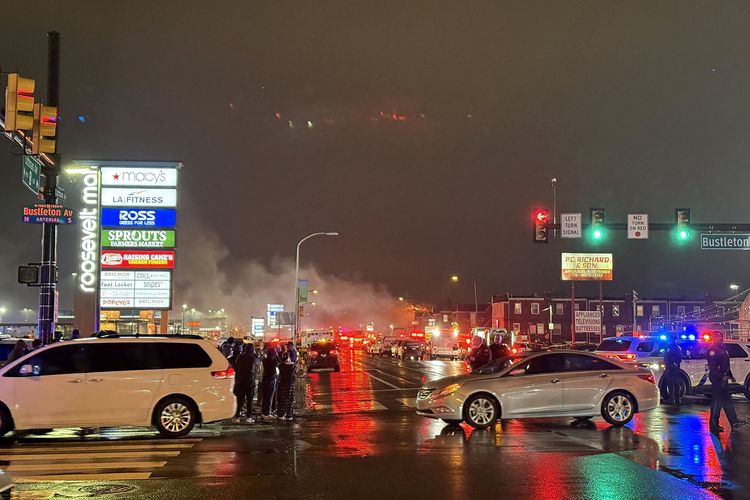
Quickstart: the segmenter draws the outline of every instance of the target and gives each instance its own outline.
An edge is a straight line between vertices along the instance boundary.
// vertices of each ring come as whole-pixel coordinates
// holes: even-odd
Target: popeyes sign
[[[175,251],[129,251],[103,250],[101,253],[101,268],[106,269],[174,269]]]
[[[613,254],[579,253],[562,253],[561,279],[565,281],[611,281],[613,278]]]

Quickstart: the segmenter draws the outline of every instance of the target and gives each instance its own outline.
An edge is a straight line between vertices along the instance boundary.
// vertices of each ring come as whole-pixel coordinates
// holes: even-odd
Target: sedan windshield
[[[504,356],[492,361],[489,363],[472,371],[471,374],[493,374],[498,373],[503,370],[507,368],[516,362],[521,358],[518,357],[508,356]]]

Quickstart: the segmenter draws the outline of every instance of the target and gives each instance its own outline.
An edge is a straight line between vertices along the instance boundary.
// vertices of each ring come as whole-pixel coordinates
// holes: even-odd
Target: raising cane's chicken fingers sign
[[[565,281],[611,281],[613,278],[613,258],[612,254],[584,253],[562,253],[561,279]]]
[[[103,250],[101,256],[101,268],[106,269],[174,269],[175,251],[146,251],[128,250],[124,251],[110,250]]]

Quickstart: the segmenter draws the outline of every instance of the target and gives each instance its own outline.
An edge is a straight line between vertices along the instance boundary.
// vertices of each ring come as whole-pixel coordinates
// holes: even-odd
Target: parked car
[[[335,343],[327,340],[313,342],[308,353],[307,367],[308,373],[316,369],[332,369],[335,373],[340,371],[339,351]]]
[[[236,404],[232,391],[234,371],[221,353],[209,342],[198,336],[125,336],[112,335],[51,344],[30,353],[0,368],[0,435],[15,430],[68,427],[154,426],[165,437],[179,437],[188,434],[196,423],[206,423],[232,418]]]
[[[610,357],[626,361],[634,361],[641,358],[646,358],[650,356],[653,351],[657,350],[660,342],[664,343],[657,337],[644,337],[623,336],[606,338],[601,342],[594,352],[606,357]]]
[[[365,348],[366,353],[372,356],[379,356],[382,354],[383,346],[382,342],[379,341],[368,344]]]
[[[408,340],[398,341],[397,352],[397,358],[403,360],[421,360],[423,353],[423,347],[421,343],[414,341]]]
[[[13,350],[18,340],[23,340],[26,344],[27,349],[31,351],[32,339],[28,339],[24,338],[22,339],[7,337],[0,339],[0,366],[4,365],[8,357]]]
[[[571,417],[585,421],[599,414],[610,424],[620,426],[627,424],[636,412],[648,411],[659,406],[659,393],[652,373],[648,370],[613,359],[609,359],[589,353],[569,350],[534,353],[500,358],[469,374],[444,378],[427,383],[417,394],[417,415],[442,419],[448,423],[454,424],[463,421],[476,428],[491,427],[499,418]]]

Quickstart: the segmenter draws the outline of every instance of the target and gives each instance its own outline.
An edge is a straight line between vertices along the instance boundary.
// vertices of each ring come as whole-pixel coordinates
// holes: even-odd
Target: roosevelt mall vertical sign
[[[132,313],[171,309],[176,240],[177,175],[181,164],[176,162],[81,161],[76,161],[75,173],[82,174],[82,182],[79,266],[77,278],[76,301],[76,324],[84,335],[99,329],[100,311],[108,310]]]

